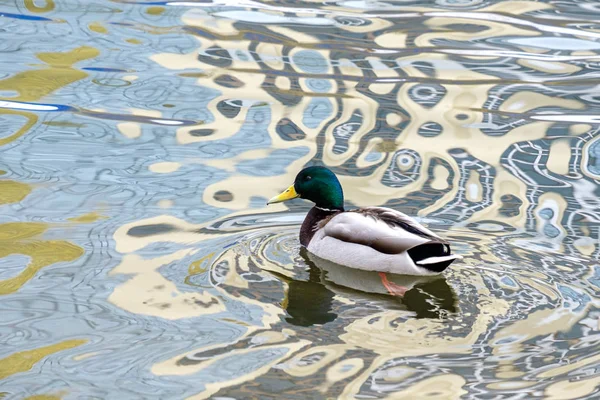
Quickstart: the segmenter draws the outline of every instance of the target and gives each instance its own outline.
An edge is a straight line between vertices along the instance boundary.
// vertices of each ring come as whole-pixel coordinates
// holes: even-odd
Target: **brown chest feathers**
[[[300,232],[300,242],[302,246],[307,247],[310,241],[314,235],[316,231],[321,228],[334,216],[343,211],[340,210],[326,210],[315,207],[313,207],[306,216],[301,227]]]

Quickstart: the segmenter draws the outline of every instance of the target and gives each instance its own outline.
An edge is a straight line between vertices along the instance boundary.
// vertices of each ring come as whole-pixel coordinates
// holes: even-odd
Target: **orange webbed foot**
[[[393,282],[389,281],[386,275],[387,274],[383,272],[379,272],[379,275],[384,286],[392,296],[394,296],[403,297],[405,294],[409,289],[405,287],[398,285]]]

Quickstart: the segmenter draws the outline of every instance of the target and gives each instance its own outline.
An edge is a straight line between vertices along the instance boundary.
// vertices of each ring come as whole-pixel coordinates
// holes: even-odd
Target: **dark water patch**
[[[134,227],[128,230],[127,234],[134,237],[143,237],[161,234],[172,232],[178,229],[177,227],[172,225],[166,224],[152,224],[154,225],[149,225]]]

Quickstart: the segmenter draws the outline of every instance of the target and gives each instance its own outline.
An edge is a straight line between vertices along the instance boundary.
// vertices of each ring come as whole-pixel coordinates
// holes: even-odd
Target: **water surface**
[[[174,2],[19,0],[0,3],[0,386],[0,398],[140,398],[305,398],[571,399],[598,397],[600,381],[600,218],[598,192],[600,173],[600,7],[593,1],[312,1]],[[265,207],[266,200],[286,188],[304,165],[326,165],[340,176],[348,206],[385,205],[412,215],[449,240],[463,259],[437,278],[392,278],[411,289],[402,300],[388,295],[375,274],[345,269],[318,259],[301,249],[296,235],[309,205],[301,200]]]

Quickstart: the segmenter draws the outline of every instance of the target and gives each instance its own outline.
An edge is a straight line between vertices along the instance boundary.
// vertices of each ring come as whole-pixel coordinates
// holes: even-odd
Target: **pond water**
[[[594,1],[489,1],[485,0],[389,1],[213,1],[160,2],[52,0],[14,0],[0,3],[0,399],[295,398],[570,399],[600,397],[600,211],[598,183],[600,176],[600,5]],[[341,178],[348,206],[385,205],[412,215],[449,240],[463,259],[434,279],[392,278],[411,288],[403,299],[386,294],[377,274],[351,270],[317,260],[300,248],[297,231],[310,205],[301,200],[266,207],[266,200],[286,188],[304,165],[327,165]]]

